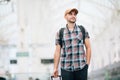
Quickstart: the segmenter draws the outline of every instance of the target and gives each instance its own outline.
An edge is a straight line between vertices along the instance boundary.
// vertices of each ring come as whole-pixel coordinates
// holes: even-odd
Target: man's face
[[[75,23],[76,21],[76,17],[77,13],[76,15],[75,11],[70,11],[72,12],[68,13],[65,17],[67,21],[71,23]]]

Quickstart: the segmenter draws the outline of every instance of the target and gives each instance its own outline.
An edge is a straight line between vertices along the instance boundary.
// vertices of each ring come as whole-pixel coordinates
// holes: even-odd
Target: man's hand
[[[58,69],[54,69],[53,75],[54,77],[58,77]]]

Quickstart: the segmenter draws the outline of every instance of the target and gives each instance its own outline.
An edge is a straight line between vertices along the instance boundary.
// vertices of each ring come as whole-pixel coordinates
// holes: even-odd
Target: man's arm
[[[91,54],[91,47],[90,43],[89,38],[85,38],[85,42],[86,52],[86,56],[87,60],[86,64],[90,65],[88,64],[90,64]]]
[[[56,47],[54,55],[54,74],[53,72],[54,77],[57,77],[58,75],[58,67],[60,59],[61,48],[59,44],[57,44]]]

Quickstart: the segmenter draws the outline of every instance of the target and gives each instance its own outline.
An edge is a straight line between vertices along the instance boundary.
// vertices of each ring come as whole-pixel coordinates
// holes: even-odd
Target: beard
[[[73,18],[68,19],[68,22],[71,23],[75,23],[76,22],[76,18],[72,17]]]
[[[70,23],[75,23],[77,21],[75,20],[69,20]]]

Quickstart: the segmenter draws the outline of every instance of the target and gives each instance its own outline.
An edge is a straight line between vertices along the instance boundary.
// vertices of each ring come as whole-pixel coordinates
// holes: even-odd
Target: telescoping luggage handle
[[[58,75],[59,79],[62,80],[62,79],[61,75]],[[51,80],[53,80],[54,76],[51,76]]]

